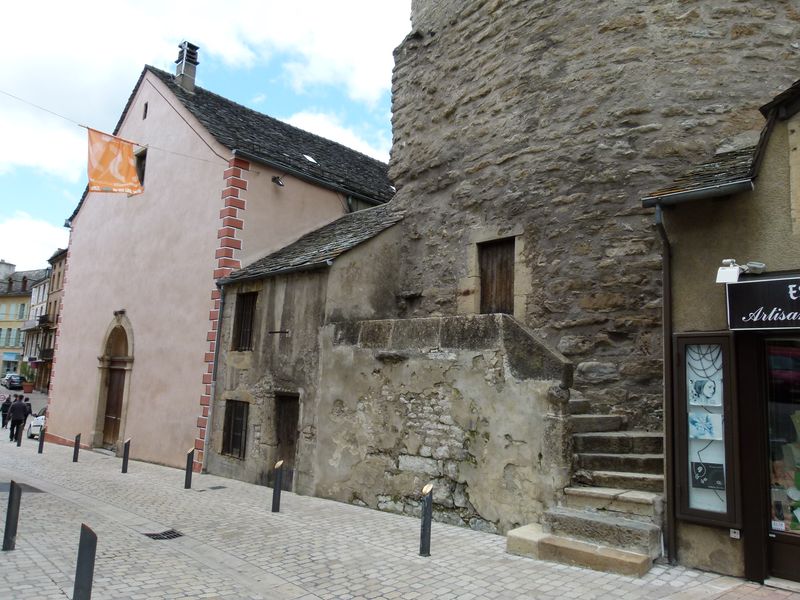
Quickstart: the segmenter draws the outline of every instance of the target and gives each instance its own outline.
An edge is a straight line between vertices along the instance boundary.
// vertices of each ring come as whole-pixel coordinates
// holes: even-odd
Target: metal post
[[[124,442],[123,451],[123,456],[122,467],[121,471],[123,474],[128,472],[128,466],[130,446],[131,439],[129,438]]]
[[[272,501],[272,513],[280,512],[280,500],[283,476],[283,460],[279,460],[275,465],[274,470],[273,496]]]
[[[430,557],[430,551],[431,528],[432,514],[432,494],[433,484],[429,482],[422,490],[423,498],[422,503],[420,546],[419,556]]]
[[[46,428],[42,427],[40,430],[38,444],[38,454],[42,454],[43,452],[45,438],[45,434]]]
[[[79,453],[80,445],[81,434],[80,433],[76,435],[74,443],[73,457],[72,461],[74,462],[78,462],[78,457]]]
[[[194,460],[194,455],[195,449],[193,448],[187,452],[186,467],[185,480],[184,489],[191,489],[192,479],[193,466]]]
[[[92,587],[97,543],[97,535],[87,525],[82,524],[81,529],[73,595],[73,600],[91,600]]]
[[[10,483],[9,494],[9,499],[5,527],[2,549],[4,551],[14,550],[15,546],[21,497],[21,488],[13,479]]]

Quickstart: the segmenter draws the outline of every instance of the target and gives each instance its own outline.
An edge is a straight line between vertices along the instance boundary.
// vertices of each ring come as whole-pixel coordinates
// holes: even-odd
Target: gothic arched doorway
[[[109,327],[106,337],[102,355],[99,357],[100,381],[101,382],[96,425],[93,442],[94,445],[116,450],[123,434],[130,376],[133,361],[132,350],[132,332],[129,320],[122,314],[115,314],[115,319]]]

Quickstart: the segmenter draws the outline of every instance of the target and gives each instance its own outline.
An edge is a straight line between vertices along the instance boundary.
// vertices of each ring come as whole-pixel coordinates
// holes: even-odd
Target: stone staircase
[[[663,490],[663,435],[659,433],[626,430],[626,418],[616,415],[589,414],[590,403],[576,394],[577,398],[570,400],[574,455],[572,485],[566,488],[560,505],[545,512],[540,523],[521,527],[508,533],[507,550],[511,553],[629,575],[640,576],[646,573],[662,552]]]

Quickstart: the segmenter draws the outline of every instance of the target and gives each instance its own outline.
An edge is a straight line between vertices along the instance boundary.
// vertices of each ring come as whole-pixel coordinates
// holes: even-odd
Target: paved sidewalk
[[[745,598],[800,600],[800,595],[743,583],[737,579],[684,569],[656,566],[646,577],[635,579],[506,555],[504,537],[435,523],[432,532],[432,557],[418,557],[419,520],[320,499],[284,494],[280,514],[270,513],[271,489],[217,477],[194,474],[194,490],[183,490],[183,471],[132,461],[127,476],[120,473],[120,460],[102,453],[81,451],[79,464],[71,463],[72,449],[48,444],[43,455],[36,455],[36,444],[25,440],[21,448],[0,439],[0,482],[12,479],[39,489],[43,493],[23,492],[16,550],[0,555],[0,597],[4,599],[71,599],[80,525],[84,521],[99,535],[93,594],[94,599],[133,600],[156,598],[219,598],[263,600],[369,599],[450,600],[505,599],[632,599],[637,598],[683,600],[715,598],[734,600]],[[153,540],[143,535],[173,528],[185,535],[175,540]],[[4,513],[8,494],[1,492],[0,508]]]

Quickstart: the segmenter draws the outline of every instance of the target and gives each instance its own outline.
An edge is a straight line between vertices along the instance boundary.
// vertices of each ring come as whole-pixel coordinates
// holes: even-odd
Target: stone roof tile
[[[332,222],[303,236],[293,243],[239,270],[220,280],[222,284],[262,278],[288,271],[308,269],[324,266],[335,258],[377,235],[398,222],[403,218],[403,213],[397,210],[391,205],[381,205],[375,207],[347,214]]]
[[[644,207],[653,206],[669,197],[708,189],[719,188],[732,184],[749,181],[755,176],[754,167],[757,154],[757,146],[751,146],[746,148],[719,154],[709,161],[696,166],[677,178],[668,186],[649,193],[643,200]]]
[[[392,198],[394,191],[388,176],[388,165],[347,147],[290,125],[244,106],[197,86],[192,94],[176,84],[174,75],[148,65],[146,70],[157,76],[220,143],[232,150],[242,151],[260,158],[278,169],[283,168],[334,186],[344,191],[379,202],[385,202]]]

